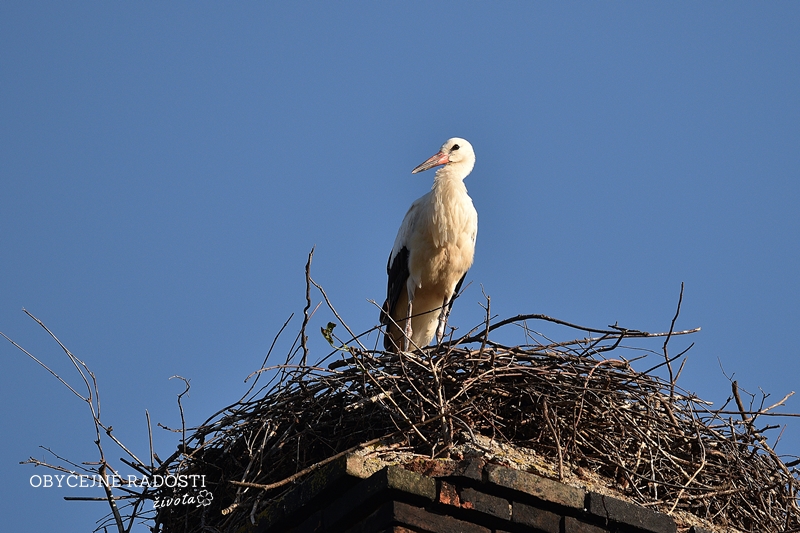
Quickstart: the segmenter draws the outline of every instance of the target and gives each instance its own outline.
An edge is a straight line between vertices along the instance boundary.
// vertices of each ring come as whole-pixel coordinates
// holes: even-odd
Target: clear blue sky
[[[309,249],[316,244],[313,272],[354,330],[375,326],[378,312],[368,300],[382,301],[385,293],[385,262],[407,205],[430,188],[432,173],[409,174],[450,136],[465,137],[474,145],[478,163],[466,183],[479,213],[478,244],[470,285],[450,320],[462,332],[481,321],[481,284],[501,317],[538,312],[598,328],[614,323],[643,330],[668,330],[681,283],[687,284],[678,328],[703,327],[692,339],[675,339],[674,351],[696,342],[680,383],[719,405],[730,392],[719,363],[749,391],[766,390],[778,398],[798,386],[797,320],[800,315],[800,2],[578,2],[296,3],[2,2],[0,13],[0,329],[72,381],[77,377],[55,344],[20,310],[25,307],[40,318],[98,375],[105,419],[136,452],[147,455],[145,408],[156,422],[179,426],[176,373],[192,380],[191,396],[184,403],[192,424],[239,397],[284,320],[304,306],[303,266]],[[73,492],[30,488],[28,478],[42,470],[16,464],[45,445],[74,460],[93,460],[92,427],[84,406],[44,371],[4,341],[0,345],[3,421],[0,512],[9,531],[91,531],[105,504],[63,502]],[[786,428],[778,452],[800,454],[800,421]],[[173,451],[177,438],[158,430],[155,444],[162,458]],[[312,356],[326,353],[318,335],[312,335]],[[786,410],[800,412],[800,398],[791,398]],[[321,311],[312,332],[330,317]]]

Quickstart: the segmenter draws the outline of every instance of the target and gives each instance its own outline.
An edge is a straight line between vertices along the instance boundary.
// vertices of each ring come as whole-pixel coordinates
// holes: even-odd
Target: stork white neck
[[[447,180],[463,181],[471,172],[475,164],[475,160],[474,156],[460,161],[453,161],[445,165],[436,172],[434,179],[434,186],[435,188],[437,183]]]
[[[463,180],[469,173],[473,165],[471,162],[468,164],[448,165],[439,170],[436,174],[431,192],[431,232],[435,246],[441,246],[445,243],[453,243],[457,241],[456,237],[463,228],[470,218],[470,211],[475,212]]]

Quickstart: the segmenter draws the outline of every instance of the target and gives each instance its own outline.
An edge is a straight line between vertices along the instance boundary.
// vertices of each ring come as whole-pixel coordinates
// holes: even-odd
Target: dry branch
[[[669,356],[668,342],[699,329],[674,331],[680,305],[666,333],[651,333],[614,326],[609,329],[586,328],[544,315],[523,315],[492,323],[487,297],[485,322],[472,330],[482,332],[411,353],[394,354],[366,348],[345,324],[351,338],[322,360],[342,354],[327,366],[294,364],[291,355],[277,368],[271,389],[230,406],[195,429],[189,440],[184,473],[206,473],[218,499],[210,509],[167,509],[157,517],[165,531],[191,531],[203,523],[227,533],[252,522],[258,514],[308,474],[346,452],[369,447],[372,455],[394,456],[398,449],[432,458],[457,453],[465,439],[478,447],[476,434],[520,447],[551,460],[559,478],[569,469],[596,472],[635,501],[668,513],[684,510],[743,531],[769,532],[800,528],[797,472],[784,464],[755,427],[752,420],[783,404],[786,398],[767,408],[732,411],[742,422],[679,387],[671,364],[687,352]],[[526,322],[540,319],[597,337],[537,343]],[[506,324],[524,328],[531,342],[523,346],[504,346],[489,339],[490,334]],[[637,372],[630,364],[642,350],[662,360],[646,372]],[[624,345],[623,340],[664,338],[659,350]],[[655,372],[666,365],[668,376],[662,379]],[[246,467],[254,462],[265,466],[257,472]],[[323,292],[324,301],[340,321],[340,317]]]
[[[100,461],[88,470],[101,473],[111,468],[99,443],[103,434],[128,454],[125,464],[144,474],[203,475],[214,498],[209,506],[176,506],[160,508],[154,519],[147,517],[149,500],[170,497],[169,489],[124,489],[124,496],[107,491],[106,498],[112,513],[100,526],[116,524],[118,531],[129,530],[135,518],[147,518],[154,531],[203,531],[234,532],[255,521],[259,513],[314,470],[353,450],[370,450],[371,455],[396,457],[397,451],[430,457],[457,456],[465,443],[486,452],[485,439],[526,449],[550,461],[557,478],[590,470],[606,479],[610,486],[643,505],[669,513],[682,510],[742,531],[763,532],[800,531],[798,461],[782,462],[755,422],[758,416],[798,416],[773,412],[789,395],[765,408],[767,395],[746,407],[736,383],[732,383],[733,399],[717,409],[676,384],[684,366],[674,373],[672,363],[685,355],[687,348],[671,356],[669,342],[700,329],[674,331],[681,302],[667,332],[653,333],[613,325],[606,329],[585,327],[540,314],[527,314],[493,322],[487,296],[485,320],[464,337],[409,353],[389,353],[364,346],[374,328],[358,336],[345,324],[321,287],[308,274],[312,254],[308,256],[304,321],[282,364],[262,368],[248,377],[249,389],[239,401],[218,411],[197,428],[185,427],[180,393],[181,441],[178,449],[162,463],[151,446],[149,464],[144,464],[101,423],[96,381],[88,368],[55,339],[79,371],[87,391],[83,395],[29,353],[25,352],[89,405],[95,421]],[[306,330],[315,312],[308,290],[316,286],[324,303],[351,337],[343,341],[333,336],[333,324],[321,330],[334,350],[310,365]],[[489,338],[504,325],[524,329],[526,345],[508,347]],[[566,327],[568,341],[548,339],[530,329],[530,321],[544,321]],[[31,459],[31,463],[72,472],[70,468]],[[292,317],[288,319],[269,348],[269,357]],[[130,507],[123,515],[115,502],[126,498]],[[661,347],[647,347],[652,338],[664,339]],[[657,357],[658,364],[640,363],[646,357]],[[55,456],[68,465],[87,468]],[[636,371],[631,363],[651,369]],[[267,383],[255,388],[262,375]]]

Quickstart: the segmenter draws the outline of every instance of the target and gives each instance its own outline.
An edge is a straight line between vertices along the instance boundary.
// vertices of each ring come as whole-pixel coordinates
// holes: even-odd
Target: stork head
[[[475,155],[472,147],[470,143],[464,139],[460,138],[451,138],[442,145],[440,151],[412,170],[412,173],[418,173],[440,165],[446,166],[438,172],[446,170],[449,172],[454,172],[462,179],[470,173],[475,163]]]

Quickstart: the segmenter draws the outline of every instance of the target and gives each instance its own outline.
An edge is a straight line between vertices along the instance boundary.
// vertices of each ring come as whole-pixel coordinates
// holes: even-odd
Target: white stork
[[[477,230],[477,214],[463,181],[473,168],[476,156],[470,143],[462,138],[451,138],[443,144],[439,152],[412,170],[413,174],[444,164],[436,173],[431,191],[415,201],[407,212],[399,229],[387,264],[388,278],[387,298],[381,312],[381,323],[387,327],[383,345],[387,351],[409,350],[409,343],[415,348],[428,346],[435,334],[438,342],[442,342],[453,297],[458,291],[473,261]]]

